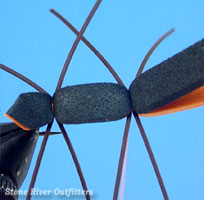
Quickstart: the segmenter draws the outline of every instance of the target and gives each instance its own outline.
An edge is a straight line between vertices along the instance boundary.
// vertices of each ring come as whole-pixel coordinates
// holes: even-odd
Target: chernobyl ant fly
[[[204,57],[204,40],[199,42],[149,70],[141,74],[147,61],[158,44],[171,33],[173,29],[168,32],[157,41],[146,55],[138,71],[135,79],[130,86],[129,91],[125,86],[117,74],[100,53],[91,45],[87,39],[82,36],[85,30],[102,0],[98,0],[93,8],[84,24],[79,32],[66,20],[52,8],[51,12],[63,21],[77,36],[77,37],[68,55],[59,79],[54,96],[52,97],[44,90],[24,76],[1,64],[0,68],[16,76],[26,82],[39,91],[21,94],[11,108],[7,111],[6,116],[12,120],[20,127],[25,130],[34,130],[39,128],[44,125],[48,124],[38,157],[32,179],[29,188],[27,200],[31,198],[31,190],[34,186],[40,164],[51,129],[54,118],[55,118],[72,155],[84,191],[88,191],[88,189],[78,160],[63,124],[74,124],[111,121],[118,120],[127,117],[117,174],[113,199],[116,200],[118,197],[120,182],[127,142],[132,112],[134,116],[139,128],[150,158],[165,200],[169,199],[155,159],[139,117],[139,115],[144,116],[153,116],[171,113],[204,105],[204,97],[203,93],[204,89],[204,69],[203,65]],[[78,85],[61,88],[62,84],[64,78],[72,57],[80,40],[81,40],[98,56],[113,75],[118,83],[95,83]],[[86,199],[90,199],[90,195],[86,192]]]

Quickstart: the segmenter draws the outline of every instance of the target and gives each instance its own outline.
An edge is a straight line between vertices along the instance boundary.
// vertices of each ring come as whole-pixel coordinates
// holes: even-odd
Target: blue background
[[[145,69],[152,67],[191,45],[203,38],[204,34],[204,14],[203,10],[204,4],[203,0],[170,1],[154,0],[137,1],[133,0],[104,0],[95,15],[84,35],[107,59],[117,72],[127,87],[129,87],[144,56],[153,43],[165,32],[174,27],[176,31],[161,44],[149,60]],[[95,2],[82,0],[58,0],[5,1],[1,0],[0,5],[0,62],[25,75],[49,92],[53,94],[61,70],[67,55],[74,41],[75,35],[48,10],[52,8],[59,12],[79,30]],[[204,125],[203,121],[204,107],[164,116],[149,118],[141,118],[152,147],[166,186],[170,199],[200,200],[204,198],[203,190],[204,184],[204,146]],[[114,122],[76,125],[65,125],[77,154],[89,188],[94,191],[94,199],[101,200],[112,198],[125,120],[125,119]],[[126,200],[138,199],[143,200],[155,199],[159,200],[163,198],[152,167],[134,119],[132,119],[130,130],[125,195]],[[57,135],[49,138],[45,153],[42,162],[35,187],[42,189],[53,189],[57,187],[61,189],[72,188],[81,188],[78,176],[62,135]],[[100,61],[84,44],[80,42],[64,81],[63,86],[94,82],[116,82]],[[8,110],[20,93],[27,92],[35,90],[23,82],[5,72],[0,69],[0,122],[10,121],[2,115]],[[27,189],[42,139],[39,139],[28,175],[21,189]],[[52,131],[60,131],[55,123]],[[60,199],[55,196],[50,196],[45,199]],[[76,200],[80,197],[71,197]],[[42,126],[41,131],[46,129]]]

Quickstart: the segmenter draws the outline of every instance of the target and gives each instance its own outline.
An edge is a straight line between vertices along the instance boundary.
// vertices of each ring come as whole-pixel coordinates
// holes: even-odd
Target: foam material
[[[53,116],[51,104],[52,100],[52,98],[47,94],[36,92],[31,92],[27,93],[24,93],[20,95],[19,96],[12,107],[5,113],[15,120],[20,124],[32,130],[40,127],[49,123],[53,120],[54,116]]]
[[[53,99],[55,107],[55,116],[58,121],[65,124],[77,124],[82,123],[103,122],[112,121],[120,119],[128,115],[131,111],[131,102],[128,90],[124,87],[118,84],[108,83],[94,83],[92,84],[86,84],[73,86],[69,86],[61,89],[56,92]]]
[[[142,74],[137,78],[133,81],[130,87],[130,91],[132,102],[133,110],[138,113],[148,113],[153,111],[166,105],[175,100],[204,85],[204,39],[203,39],[190,47],[154,67]]]

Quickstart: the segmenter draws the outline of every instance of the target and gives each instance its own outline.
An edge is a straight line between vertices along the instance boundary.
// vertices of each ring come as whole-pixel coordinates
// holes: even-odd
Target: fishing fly
[[[28,192],[27,200],[31,198],[31,191],[34,186],[47,141],[49,136],[56,133],[51,132],[53,121],[55,119],[66,142],[75,164],[84,191],[89,191],[77,157],[69,137],[63,124],[75,124],[105,122],[119,120],[126,117],[126,121],[117,174],[113,196],[114,200],[118,199],[119,191],[127,144],[129,129],[132,115],[133,115],[141,133],[143,139],[165,200],[169,199],[164,183],[151,148],[140,119],[140,116],[149,117],[162,115],[199,107],[204,105],[204,40],[198,42],[172,57],[148,70],[142,73],[146,63],[153,52],[162,41],[174,31],[174,28],[166,33],[154,44],[145,57],[139,68],[137,73],[129,88],[127,88],[121,79],[105,58],[99,52],[83,35],[94,14],[102,1],[98,0],[91,11],[80,31],[77,31],[71,24],[56,11],[52,9],[49,11],[57,17],[77,35],[63,67],[54,95],[51,95],[46,91],[28,78],[4,65],[0,63],[0,68],[16,76],[34,88],[39,92],[31,92],[20,94],[14,103],[8,110],[5,115],[17,125],[14,129],[20,130],[25,134],[36,133],[40,127],[47,125],[41,147],[31,181]],[[104,64],[113,76],[117,83],[104,82],[102,83],[91,83],[61,87],[69,65],[80,40],[84,42],[96,55]],[[89,193],[86,193],[86,200],[91,199]],[[18,190],[22,182],[23,178],[17,186]],[[14,178],[17,183],[19,178],[14,176]]]

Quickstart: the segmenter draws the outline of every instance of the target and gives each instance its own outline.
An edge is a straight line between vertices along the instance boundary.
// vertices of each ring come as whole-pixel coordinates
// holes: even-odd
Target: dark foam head
[[[103,122],[117,120],[122,118],[126,116],[130,113],[131,109],[131,103],[128,90],[124,87],[118,84],[108,83],[95,83],[91,84],[86,84],[73,86],[69,86],[61,89],[56,92],[53,99],[54,103],[55,111],[55,116],[58,121],[62,123],[69,124],[89,123],[96,122]]]
[[[181,52],[161,63],[152,68],[141,75],[133,81],[130,87],[130,92],[134,111],[138,113],[148,113],[160,108],[169,103],[181,97],[198,88],[204,84],[204,40],[200,41]]]
[[[47,94],[36,92],[30,92],[28,93],[24,93],[20,95],[19,96],[11,108],[7,111],[6,115],[19,125],[22,127],[26,127],[29,129],[35,129],[40,127],[49,123],[53,120],[52,105],[52,98]]]

